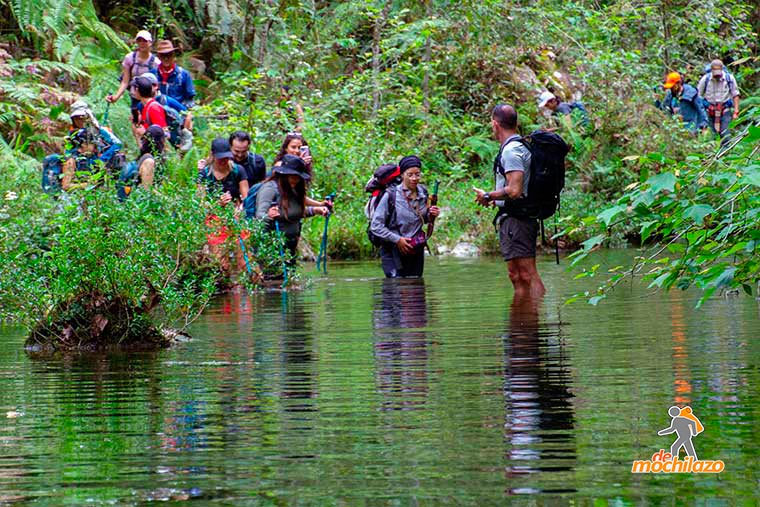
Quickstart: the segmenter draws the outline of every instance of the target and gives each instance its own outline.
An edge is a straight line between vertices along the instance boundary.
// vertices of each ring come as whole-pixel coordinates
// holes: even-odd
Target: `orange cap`
[[[665,84],[663,85],[665,89],[670,89],[681,81],[681,77],[679,73],[677,72],[672,72],[667,75],[667,76]]]

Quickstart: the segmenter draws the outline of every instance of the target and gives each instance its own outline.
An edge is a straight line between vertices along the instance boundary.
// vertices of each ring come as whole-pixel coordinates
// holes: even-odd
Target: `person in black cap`
[[[235,202],[238,206],[242,205],[242,201],[247,196],[249,189],[246,172],[244,168],[234,162],[229,141],[224,138],[217,138],[212,142],[210,159],[203,159],[198,162],[199,175],[198,180],[201,187],[210,194],[219,196],[219,203],[224,206],[231,202]]]
[[[427,189],[419,183],[421,178],[421,160],[416,156],[408,156],[401,159],[399,166],[402,180],[401,184],[388,188],[378,204],[372,216],[370,227],[373,234],[385,242],[380,248],[382,268],[387,278],[406,277],[421,277],[424,269],[424,249],[427,239],[423,226],[431,218],[439,217],[440,209],[436,206],[428,207],[427,201],[428,195]]]
[[[256,196],[256,210],[255,217],[264,221],[267,230],[274,231],[276,221],[281,233],[285,235],[286,246],[294,257],[300,236],[302,218],[317,215],[326,216],[329,212],[329,208],[325,206],[306,206],[306,183],[311,179],[304,161],[299,157],[287,154],[282,159],[282,164],[273,168],[273,174],[263,183]]]

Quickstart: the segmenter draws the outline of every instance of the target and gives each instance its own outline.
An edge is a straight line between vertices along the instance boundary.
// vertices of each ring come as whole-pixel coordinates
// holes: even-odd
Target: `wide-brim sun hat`
[[[272,169],[276,174],[289,175],[295,175],[300,177],[306,181],[310,181],[311,177],[308,173],[305,162],[299,157],[288,154],[283,157],[281,166],[276,166]]]
[[[177,50],[173,45],[173,43],[169,40],[161,40],[156,44],[155,51],[157,55],[173,53]]]

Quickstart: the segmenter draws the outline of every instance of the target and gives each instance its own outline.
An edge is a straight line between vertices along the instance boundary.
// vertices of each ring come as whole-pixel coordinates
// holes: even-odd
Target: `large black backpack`
[[[365,206],[365,215],[368,219],[367,236],[371,243],[376,246],[382,246],[383,241],[371,232],[371,222],[375,211],[380,201],[387,191],[390,189],[388,205],[390,212],[386,219],[386,226],[390,226],[395,217],[395,186],[401,182],[400,171],[399,167],[395,164],[384,164],[378,168],[365,186],[365,191],[371,194]]]
[[[494,171],[504,175],[504,169],[501,163],[502,152],[510,142],[520,142],[530,150],[531,158],[527,197],[505,201],[505,205],[500,209],[499,213],[518,218],[528,218],[545,219],[551,217],[558,210],[560,194],[565,185],[565,158],[570,149],[561,136],[553,132],[537,130],[525,137],[515,138],[504,144],[501,148],[494,163]]]

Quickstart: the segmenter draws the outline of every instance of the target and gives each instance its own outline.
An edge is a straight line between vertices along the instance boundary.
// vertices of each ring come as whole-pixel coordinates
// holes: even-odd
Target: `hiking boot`
[[[193,136],[192,132],[185,128],[180,131],[180,137],[179,139],[180,143],[178,149],[182,152],[186,152],[190,150],[192,146]]]

